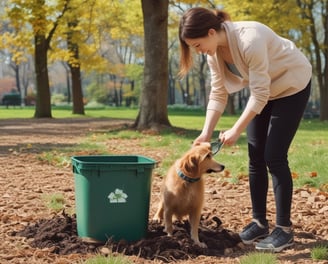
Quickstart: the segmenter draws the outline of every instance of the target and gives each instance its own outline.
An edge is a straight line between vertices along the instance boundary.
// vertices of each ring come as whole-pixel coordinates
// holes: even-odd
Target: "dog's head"
[[[224,170],[224,165],[220,164],[213,159],[213,156],[210,143],[206,142],[198,144],[190,149],[183,157],[181,160],[181,166],[185,172],[189,175],[194,175],[196,178],[205,173],[219,172]]]

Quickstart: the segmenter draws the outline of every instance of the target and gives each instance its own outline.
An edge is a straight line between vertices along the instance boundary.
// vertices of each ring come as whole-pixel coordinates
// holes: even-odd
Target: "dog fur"
[[[210,143],[204,142],[193,147],[172,165],[163,181],[161,192],[161,198],[158,209],[153,219],[159,223],[163,218],[165,227],[164,231],[171,237],[173,233],[172,220],[173,215],[180,220],[185,216],[188,216],[191,229],[191,238],[199,247],[207,247],[206,244],[199,241],[198,230],[202,210],[204,201],[204,180],[202,176],[203,174],[213,172],[219,172],[224,170],[224,166],[214,161]]]

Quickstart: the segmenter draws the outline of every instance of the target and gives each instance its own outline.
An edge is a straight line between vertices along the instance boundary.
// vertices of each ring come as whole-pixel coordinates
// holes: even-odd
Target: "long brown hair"
[[[223,21],[230,20],[230,16],[226,12],[219,10],[211,10],[204,8],[200,7],[196,7],[190,9],[185,12],[180,21],[179,28],[180,52],[181,53],[180,60],[180,67],[179,76],[181,77],[185,76],[192,66],[193,62],[192,56],[189,47],[185,41],[186,38],[198,38],[207,37],[209,29],[214,29],[217,31],[221,30]]]

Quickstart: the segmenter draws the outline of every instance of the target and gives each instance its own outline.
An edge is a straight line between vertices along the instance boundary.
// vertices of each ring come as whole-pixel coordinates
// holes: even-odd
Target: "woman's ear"
[[[208,31],[208,36],[212,36],[216,34],[216,30],[212,28],[211,27]]]

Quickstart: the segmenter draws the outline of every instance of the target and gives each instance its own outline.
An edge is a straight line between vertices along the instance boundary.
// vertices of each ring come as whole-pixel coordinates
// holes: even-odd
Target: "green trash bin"
[[[103,155],[97,156],[75,156],[71,158],[72,162],[75,185],[75,191],[77,226],[78,236],[85,239],[89,239],[101,241],[106,241],[111,238],[115,241],[123,239],[127,241],[134,241],[139,240],[146,235],[148,226],[149,209],[151,188],[152,170],[155,165],[155,161],[149,158],[142,156],[129,156],[123,155],[119,156]]]

